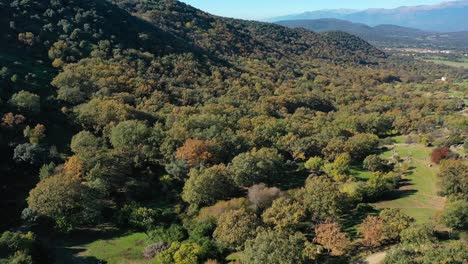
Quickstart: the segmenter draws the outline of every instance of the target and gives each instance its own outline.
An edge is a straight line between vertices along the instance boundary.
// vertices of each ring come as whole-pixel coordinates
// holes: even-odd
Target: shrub
[[[373,172],[380,171],[385,171],[386,169],[386,161],[383,159],[378,155],[370,155],[366,157],[363,162],[363,167],[368,170]]]
[[[181,226],[176,224],[173,224],[172,226],[166,227],[161,226],[154,229],[149,232],[149,236],[151,240],[151,241],[158,242],[162,242],[168,244],[184,240],[187,236],[185,229]]]
[[[143,251],[143,256],[148,259],[152,259],[158,254],[163,251],[167,250],[169,247],[169,245],[163,242],[159,242],[147,246]]]
[[[281,195],[281,190],[278,188],[274,187],[268,188],[265,184],[261,183],[263,184],[259,184],[251,186],[248,190],[248,199],[251,203],[252,207],[255,211],[262,211],[270,206],[271,206],[272,202]]]
[[[452,201],[447,204],[442,216],[442,220],[444,224],[451,228],[462,230],[466,230],[468,227],[468,202],[465,200],[455,200],[457,201]]]
[[[447,147],[440,147],[442,148],[437,148],[432,151],[431,156],[431,160],[433,163],[438,164],[443,160],[447,158],[451,155],[451,152],[449,148]]]
[[[318,173],[321,169],[324,164],[324,160],[322,158],[318,157],[312,157],[305,163],[304,167],[310,171],[310,172],[314,173]]]
[[[20,91],[20,92],[13,94],[9,102],[20,111],[33,114],[36,114],[40,112],[40,98],[38,95],[25,91]]]
[[[236,210],[247,207],[247,200],[244,198],[236,198],[226,201],[220,201],[215,204],[211,206],[202,208],[199,213],[198,218],[201,220],[208,220],[211,218],[216,220],[224,213],[231,210]]]

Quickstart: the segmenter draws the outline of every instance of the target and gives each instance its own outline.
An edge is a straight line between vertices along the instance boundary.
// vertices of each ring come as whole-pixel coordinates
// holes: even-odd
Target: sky
[[[246,19],[262,19],[285,15],[300,13],[307,11],[311,11],[325,9],[341,9],[339,8],[354,9],[381,8],[393,8],[401,6],[427,5],[440,3],[444,0],[325,0],[237,0],[181,0],[181,1],[200,9],[215,15]]]

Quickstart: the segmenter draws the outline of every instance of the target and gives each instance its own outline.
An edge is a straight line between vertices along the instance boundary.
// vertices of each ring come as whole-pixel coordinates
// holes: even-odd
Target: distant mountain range
[[[276,23],[291,28],[303,28],[318,32],[341,31],[356,35],[376,46],[380,47],[397,48],[414,48],[441,49],[450,49],[455,50],[468,51],[468,31],[444,33],[430,32],[417,29],[393,25],[380,25],[372,27],[361,23],[355,23],[344,20],[331,18],[331,19],[288,20]]]
[[[435,5],[413,6],[408,6],[391,9],[378,9],[356,10],[341,9],[333,10],[321,10],[266,19],[270,22],[289,20],[320,19],[327,18],[332,18],[345,20],[357,23],[361,23],[370,26],[375,26],[384,24],[388,24],[413,28],[434,32],[445,32],[468,31],[468,0],[445,2]]]

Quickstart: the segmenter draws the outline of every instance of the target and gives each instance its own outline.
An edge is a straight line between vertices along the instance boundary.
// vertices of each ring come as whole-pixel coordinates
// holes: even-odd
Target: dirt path
[[[379,252],[368,256],[365,261],[366,261],[367,264],[381,264],[384,259],[386,255],[386,252]]]

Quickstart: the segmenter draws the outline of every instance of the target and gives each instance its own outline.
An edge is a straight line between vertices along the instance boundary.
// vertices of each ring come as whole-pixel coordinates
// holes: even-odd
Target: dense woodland
[[[351,263],[361,253],[392,246],[384,263],[464,263],[468,257],[468,245],[454,235],[468,228],[468,164],[463,157],[452,152],[449,147],[467,148],[468,118],[460,113],[464,108],[464,101],[451,95],[451,91],[466,92],[467,71],[386,54],[357,37],[344,33],[315,33],[302,29],[290,29],[277,25],[216,17],[174,0],[12,0],[0,0],[0,263],[54,263],[53,238],[55,234],[66,236],[87,228],[108,224],[130,232],[144,232],[152,243],[141,253],[153,263],[227,263],[226,257],[234,263]],[[392,140],[393,136],[411,134],[420,143],[437,147],[431,158],[435,164],[440,163],[441,193],[449,201],[435,224],[420,224],[396,209],[377,210],[369,204],[383,199],[397,187],[407,167],[397,155],[386,161],[378,155]],[[350,174],[351,166],[362,166],[373,173],[366,182]],[[449,230],[450,239],[441,234],[440,225]],[[352,221],[358,230],[348,231]],[[437,81],[447,76],[448,82]]]

